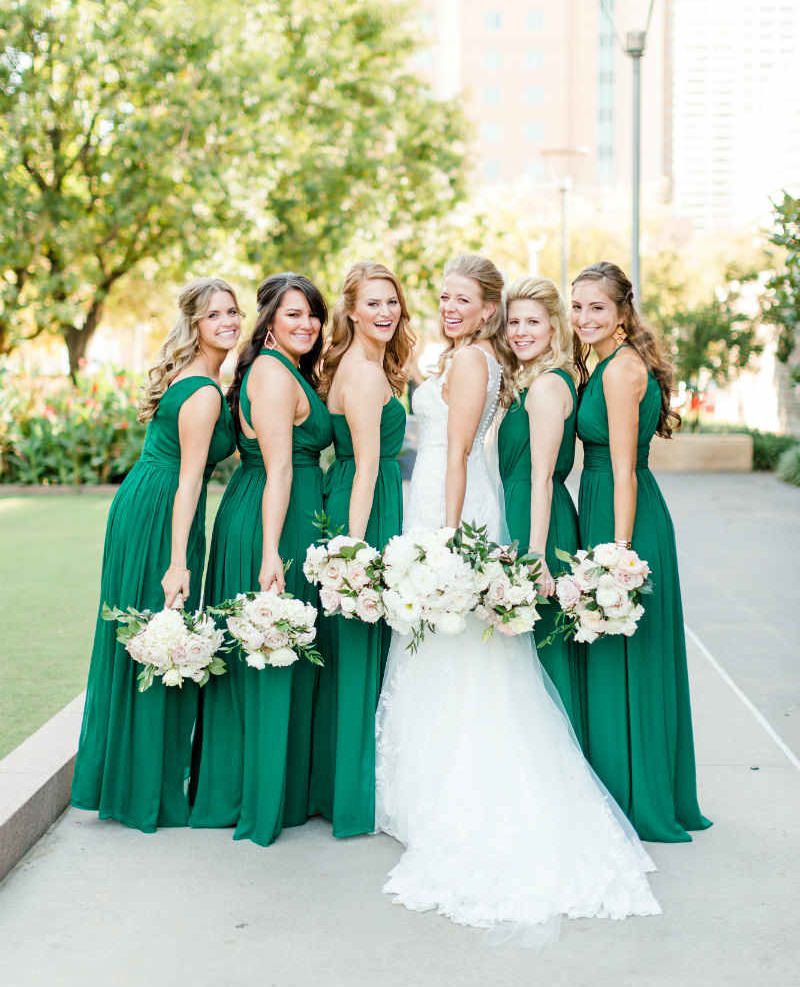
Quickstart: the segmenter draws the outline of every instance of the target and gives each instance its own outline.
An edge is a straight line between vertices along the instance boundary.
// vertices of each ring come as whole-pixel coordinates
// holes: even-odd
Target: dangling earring
[[[618,346],[622,345],[627,339],[627,335],[622,325],[620,323],[615,330],[613,334],[613,338]]]
[[[264,344],[266,348],[276,348],[276,340],[274,335],[271,329],[269,329],[266,335]]]

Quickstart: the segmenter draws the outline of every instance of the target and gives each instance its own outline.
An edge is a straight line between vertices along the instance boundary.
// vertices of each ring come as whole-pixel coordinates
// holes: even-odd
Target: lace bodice
[[[446,472],[448,408],[441,391],[447,378],[448,367],[443,374],[426,380],[415,392],[412,407],[418,423],[418,450],[404,522],[404,530],[422,527],[439,527],[445,522],[445,482]],[[490,537],[499,538],[502,526],[499,502],[499,481],[495,458],[496,422],[502,378],[502,368],[498,361],[482,347],[475,347],[486,357],[488,376],[483,410],[468,461],[467,472],[467,487],[462,515],[463,520],[488,525]]]

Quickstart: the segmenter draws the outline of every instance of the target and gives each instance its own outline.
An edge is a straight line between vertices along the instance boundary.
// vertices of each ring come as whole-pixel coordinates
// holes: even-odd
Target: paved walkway
[[[379,890],[400,849],[384,836],[335,842],[319,820],[286,832],[269,850],[231,841],[229,832],[166,830],[149,837],[71,809],[0,887],[0,982],[6,987],[166,987],[186,983],[194,987],[416,985],[552,985],[556,987],[708,987],[789,987],[798,981],[797,905],[800,798],[800,773],[746,704],[762,709],[785,738],[795,744],[799,675],[796,666],[798,593],[789,568],[800,551],[800,494],[769,477],[664,477],[681,544],[687,620],[706,649],[692,639],[689,648],[702,805],[716,823],[689,845],[649,845],[659,869],[652,882],[665,914],[622,922],[566,921],[560,942],[540,953],[487,945],[482,933],[394,906]],[[714,664],[719,663],[748,695],[744,703]]]

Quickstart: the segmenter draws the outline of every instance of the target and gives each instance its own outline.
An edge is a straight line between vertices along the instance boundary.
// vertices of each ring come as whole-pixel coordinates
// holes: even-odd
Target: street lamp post
[[[641,60],[645,50],[646,31],[629,31],[626,36],[625,52],[632,58],[633,76],[633,123],[632,198],[632,225],[631,229],[632,281],[636,304],[641,305],[640,238],[641,155]]]

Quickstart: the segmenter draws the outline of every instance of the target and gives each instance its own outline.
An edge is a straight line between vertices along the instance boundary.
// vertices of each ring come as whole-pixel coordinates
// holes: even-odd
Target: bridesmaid
[[[406,382],[405,367],[413,346],[406,303],[397,277],[382,264],[362,262],[352,266],[345,279],[342,296],[334,312],[333,330],[323,361],[321,394],[326,395],[332,418],[336,459],[326,477],[326,511],[333,529],[339,528],[381,550],[402,528],[402,480],[397,458],[403,444],[406,415],[398,396]],[[373,832],[374,828],[375,713],[390,641],[390,630],[383,621],[373,625],[336,617],[325,623],[329,642],[325,668],[321,670],[315,724],[312,782],[312,810],[331,820],[336,838]]]
[[[554,577],[566,568],[555,556],[556,546],[573,554],[579,546],[577,513],[565,483],[574,462],[577,408],[575,342],[558,289],[550,280],[526,277],[514,283],[507,292],[506,336],[520,366],[515,383],[517,392],[499,428],[499,461],[509,533],[522,550],[544,555],[540,588],[543,595],[552,596],[555,590]],[[579,741],[583,741],[584,730],[585,648],[560,636],[538,651],[540,661],[556,687]],[[558,607],[555,601],[540,608],[541,618],[534,631],[538,644],[553,631]]]
[[[240,356],[228,399],[237,427],[241,464],[229,482],[215,521],[205,589],[206,602],[212,605],[241,592],[276,589],[317,605],[317,590],[303,577],[302,566],[308,546],[319,536],[313,518],[323,508],[320,451],[332,442],[330,416],[316,392],[326,306],[320,291],[302,275],[287,273],[269,276],[257,290],[258,315],[253,335]],[[227,671],[203,697],[195,740],[193,775],[194,802],[189,825],[196,827],[235,826],[234,839],[248,839],[265,846],[275,841],[283,826],[300,825],[308,818],[312,703],[317,670],[305,660],[288,667],[255,670],[231,655]]]
[[[604,261],[584,269],[573,282],[572,323],[582,343],[591,346],[599,360],[582,394],[578,417],[578,433],[584,444],[584,464],[579,497],[580,534],[584,547],[612,541],[633,549],[651,565],[654,593],[644,599],[646,611],[633,638],[613,637],[596,641],[587,651],[587,755],[595,770],[644,840],[671,842],[691,841],[688,830],[704,829],[711,824],[700,812],[696,792],[695,765],[683,621],[674,531],[670,515],[648,463],[649,446],[654,434],[669,437],[681,418],[670,407],[672,371],[653,332],[642,322],[635,307],[631,282],[618,266]]]
[[[179,317],[163,346],[143,391],[139,419],[149,423],[141,456],[118,490],[109,511],[102,564],[100,601],[116,607],[157,610],[175,605],[198,609],[205,552],[206,483],[215,464],[231,454],[235,445],[232,421],[219,386],[220,367],[240,335],[241,314],[233,289],[219,278],[201,278],[190,283],[179,295]],[[137,668],[116,638],[116,625],[97,618],[81,733],[70,804],[150,833],[160,826],[186,826],[189,808],[185,790],[190,761],[191,735],[197,704],[197,687],[188,682],[181,688],[163,686],[159,679],[144,693],[137,692]]]

